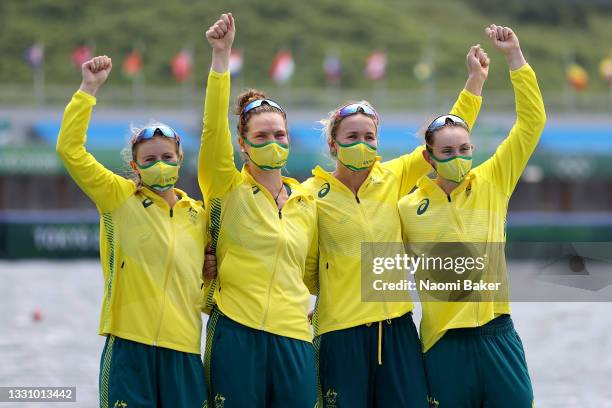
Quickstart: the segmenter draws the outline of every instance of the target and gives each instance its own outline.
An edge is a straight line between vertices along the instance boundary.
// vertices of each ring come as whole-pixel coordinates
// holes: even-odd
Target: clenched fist
[[[489,67],[490,61],[488,56],[484,49],[478,44],[471,47],[466,57],[466,62],[468,69],[468,73],[470,76],[475,75],[485,80],[488,76]]]
[[[104,55],[102,56],[98,56],[91,59],[82,64],[81,68],[82,76],[82,81],[80,89],[94,97],[98,89],[107,79],[112,69],[112,60],[108,56]]]
[[[215,51],[230,51],[235,35],[235,28],[234,19],[231,13],[221,14],[219,19],[206,32],[206,37],[214,52]]]
[[[492,46],[503,53],[507,60],[511,70],[516,70],[526,63],[520,47],[518,38],[512,29],[508,27],[503,27],[492,24],[485,28],[485,32],[491,41]]]

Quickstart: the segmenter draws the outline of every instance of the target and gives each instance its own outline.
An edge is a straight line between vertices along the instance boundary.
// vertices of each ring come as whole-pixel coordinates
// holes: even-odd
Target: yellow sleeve
[[[449,113],[458,116],[466,121],[470,130],[472,130],[482,105],[482,97],[473,94],[464,88],[460,94],[457,100]]]
[[[96,103],[96,98],[80,90],[73,95],[73,96],[64,113],[56,146],[56,150],[68,172],[77,184],[96,205],[100,213],[110,212],[115,209],[137,190],[135,183],[120,176],[107,169],[85,150],[86,134],[93,108]]]
[[[546,122],[546,116],[544,104],[535,73],[527,63],[522,68],[509,72],[514,90],[517,118],[515,123],[508,136],[497,149],[494,155],[474,170],[498,186],[502,192],[510,197],[529,159],[536,147]]]
[[[218,73],[211,70],[208,78],[204,110],[203,129],[198,160],[198,180],[202,193],[206,200],[222,196],[228,191],[240,177],[240,173],[236,168],[234,162],[234,152],[231,140],[228,117],[230,90],[230,72]]]
[[[313,295],[317,295],[319,287],[319,254],[318,231],[318,227],[316,224],[307,256],[305,266],[305,271],[303,280],[309,291]]]
[[[424,146],[419,146],[412,151],[411,153],[403,155],[395,159],[382,163],[383,166],[389,169],[399,177],[400,181],[400,189],[398,199],[409,193],[414,187],[420,178],[432,171],[431,165],[424,159],[423,154]]]

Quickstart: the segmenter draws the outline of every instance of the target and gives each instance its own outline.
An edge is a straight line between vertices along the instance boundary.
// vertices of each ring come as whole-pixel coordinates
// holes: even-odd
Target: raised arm
[[[468,73],[468,77],[465,86],[449,113],[458,116],[465,120],[471,130],[475,124],[482,104],[482,88],[488,76],[489,64],[489,58],[485,51],[481,48],[480,44],[471,47],[466,57],[466,62]]]
[[[134,183],[118,175],[107,169],[85,150],[86,134],[93,108],[96,103],[95,96],[99,88],[106,80],[112,69],[112,60],[106,56],[98,56],[82,64],[82,83],[79,90],[74,94],[64,113],[56,146],[56,150],[68,172],[77,184],[96,205],[101,213],[108,212],[114,209],[135,191],[136,187]]]
[[[504,194],[511,195],[529,159],[536,147],[546,122],[546,115],[543,100],[534,71],[527,63],[522,53],[517,36],[510,28],[491,25],[484,30],[495,48],[502,52],[506,58],[510,71],[510,77],[514,91],[517,117],[515,123],[508,136],[497,149],[493,156],[477,168],[480,173],[497,185]]]
[[[458,116],[464,119],[468,124],[471,129],[475,123],[481,107],[482,101],[482,89],[488,75],[489,63],[489,58],[479,44],[470,48],[466,58],[466,62],[468,73],[468,78],[465,86],[452,108],[450,113]],[[396,173],[401,175],[401,186],[399,192],[399,198],[409,193],[414,187],[420,178],[432,171],[431,165],[424,159],[423,154],[424,146],[419,146],[410,153],[383,164]]]
[[[228,115],[230,91],[229,58],[235,33],[234,19],[231,13],[222,15],[218,21],[206,31],[206,37],[212,48],[212,65],[208,78],[204,111],[203,130],[198,161],[198,180],[203,195],[206,201],[224,195],[232,186],[240,175],[234,164],[234,154],[229,127]]]

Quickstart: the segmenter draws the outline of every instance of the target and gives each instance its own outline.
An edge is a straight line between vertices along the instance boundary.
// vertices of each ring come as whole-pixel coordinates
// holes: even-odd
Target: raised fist
[[[235,36],[235,26],[234,19],[231,13],[221,14],[219,19],[206,32],[206,37],[214,51],[226,51],[230,50]]]
[[[108,56],[104,55],[102,56],[98,56],[91,59],[82,64],[81,68],[82,74],[82,80],[81,89],[90,94],[95,96],[95,94],[100,86],[106,81],[112,69],[112,60]]]
[[[485,34],[489,37],[494,48],[500,50],[503,54],[507,55],[520,49],[519,41],[516,35],[511,28],[499,26],[493,24],[485,28]]]
[[[468,70],[468,74],[471,76],[477,76],[481,78],[487,80],[490,61],[488,56],[484,49],[478,44],[471,47],[466,57],[466,62]]]

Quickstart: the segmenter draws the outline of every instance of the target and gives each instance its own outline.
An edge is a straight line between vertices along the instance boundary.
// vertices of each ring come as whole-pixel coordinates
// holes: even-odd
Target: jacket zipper
[[[283,249],[286,245],[285,234],[284,222],[281,215],[281,211],[279,209],[279,221],[281,229],[281,237],[277,246],[274,265],[271,277],[270,278],[266,294],[266,307],[262,321],[261,326],[261,330],[265,330],[266,325],[269,313],[271,298],[271,292],[272,286],[274,282],[278,264],[278,260],[280,257],[282,247]]]
[[[171,226],[170,245],[169,244],[168,262],[166,268],[166,273],[163,288],[162,301],[160,310],[158,326],[153,345],[156,346],[158,345],[165,308],[167,286],[170,274],[171,269],[174,270],[173,265],[174,256],[175,248],[175,225],[173,215],[173,210],[174,209],[170,208],[169,213],[170,222]]]
[[[368,237],[371,248],[373,249],[374,238],[369,227],[369,224],[363,207],[359,198],[359,192],[369,181],[369,175],[364,182],[360,187],[355,197],[356,201],[362,220],[364,226],[367,232]],[[389,319],[389,315],[386,303],[384,299],[384,291],[383,294],[383,301],[382,303],[383,307],[383,311],[386,319]]]
[[[277,246],[274,265],[271,277],[268,286],[266,294],[266,307],[262,321],[260,329],[265,330],[266,325],[269,313],[271,297],[271,289],[274,282],[278,264],[278,260],[280,257],[281,249],[286,247],[285,230],[285,222],[282,216],[282,209],[278,209],[278,213],[281,232],[281,237]],[[294,198],[290,196],[285,203],[283,208]],[[276,206],[276,203],[272,204]]]
[[[464,228],[459,216],[457,214],[451,198],[450,194],[447,194],[448,204],[450,211],[452,215],[453,221],[458,228],[462,239],[465,235]],[[474,304],[475,320],[478,325],[480,325],[479,312],[479,302],[470,302]]]

